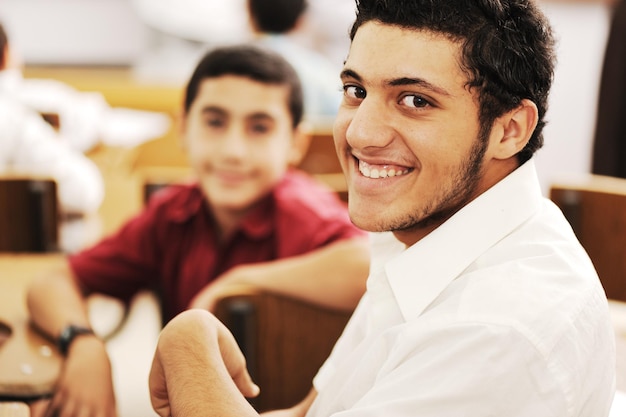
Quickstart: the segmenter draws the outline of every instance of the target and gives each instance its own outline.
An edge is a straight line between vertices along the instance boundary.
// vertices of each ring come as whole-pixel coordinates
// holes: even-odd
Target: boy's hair
[[[5,30],[1,22],[0,25],[0,69],[4,68],[6,64],[4,61],[5,57],[5,51],[7,47],[8,49],[8,38]]]
[[[301,83],[295,70],[283,57],[272,51],[251,45],[233,45],[214,49],[210,51],[201,59],[187,84],[184,101],[184,111],[188,112],[197,95],[200,84],[203,80],[228,75],[242,76],[257,82],[288,87],[288,106],[292,119],[292,124],[294,128],[301,122],[303,115],[303,95]]]
[[[294,28],[299,18],[304,12],[307,6],[306,0],[248,0],[248,11],[251,18],[259,31],[266,33],[284,33],[288,32]]]
[[[453,41],[460,43],[462,48],[460,64],[469,77],[468,87],[477,88],[480,108],[479,113],[482,134],[486,137],[495,119],[518,106],[522,99],[528,99],[535,103],[538,109],[538,124],[525,148],[516,155],[521,164],[529,159],[543,144],[542,132],[550,87],[553,79],[555,61],[554,42],[551,29],[545,17],[532,0],[357,0],[357,16],[349,34],[352,40],[359,27],[370,20],[404,28],[429,31],[442,34]]]

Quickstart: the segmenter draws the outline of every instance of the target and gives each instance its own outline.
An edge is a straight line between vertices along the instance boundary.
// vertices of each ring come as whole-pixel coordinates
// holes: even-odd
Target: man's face
[[[408,245],[413,244],[441,224],[455,212],[493,184],[488,138],[480,139],[477,98],[466,86],[467,78],[459,66],[460,46],[444,37],[430,32],[405,29],[369,21],[358,29],[342,73],[344,96],[334,127],[335,146],[348,182],[350,215],[356,225],[370,231],[392,230],[401,241]]]
[[[287,105],[288,88],[284,86],[265,84],[243,77],[228,75],[202,81],[196,98],[184,119],[182,137],[192,167],[199,178],[204,192],[217,215],[242,215],[270,191],[280,181],[288,166],[292,150],[294,132],[291,118]]]

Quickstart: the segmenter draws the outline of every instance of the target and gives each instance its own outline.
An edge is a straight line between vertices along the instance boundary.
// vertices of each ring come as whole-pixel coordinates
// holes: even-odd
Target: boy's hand
[[[94,337],[82,337],[76,339],[72,345],[51,399],[36,402],[31,405],[31,417],[43,417],[62,416],[66,417],[83,416],[92,416],[113,417],[117,416],[110,363],[103,342]]]
[[[213,312],[216,306],[216,302],[225,295],[233,293],[234,289],[244,288],[249,288],[252,284],[248,277],[253,272],[252,268],[243,265],[232,268],[221,275],[212,282],[203,288],[191,301],[188,308],[191,309],[201,309]]]

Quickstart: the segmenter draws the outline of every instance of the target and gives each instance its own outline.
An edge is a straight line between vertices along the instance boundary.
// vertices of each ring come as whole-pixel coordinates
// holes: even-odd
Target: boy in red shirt
[[[195,184],[172,186],[154,196],[146,209],[117,232],[89,249],[70,257],[66,268],[35,281],[29,290],[28,302],[33,321],[44,331],[59,341],[67,359],[48,411],[67,416],[89,415],[116,416],[110,365],[104,343],[90,333],[84,297],[93,292],[105,293],[127,301],[140,289],[156,289],[161,295],[165,321],[191,307],[210,309],[219,294],[230,285],[243,283],[338,308],[353,309],[363,292],[368,269],[369,254],[364,233],[351,224],[345,206],[336,194],[309,177],[289,168],[296,159],[303,108],[300,82],[292,67],[279,55],[250,46],[215,49],[201,60],[187,85],[181,124],[181,139],[198,180]]]

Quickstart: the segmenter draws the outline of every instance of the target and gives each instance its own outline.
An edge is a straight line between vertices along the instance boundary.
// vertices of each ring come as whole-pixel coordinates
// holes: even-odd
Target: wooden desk
[[[15,398],[33,398],[51,393],[60,370],[62,359],[53,343],[34,330],[29,323],[25,298],[27,286],[34,276],[46,269],[52,268],[64,261],[64,256],[60,254],[0,254],[0,321],[10,328],[10,337],[0,345],[0,396]]]
[[[26,403],[20,402],[0,402],[0,417],[30,417],[30,411],[29,407]]]

